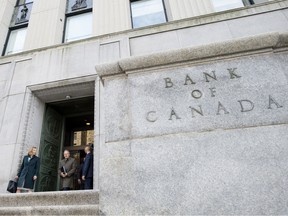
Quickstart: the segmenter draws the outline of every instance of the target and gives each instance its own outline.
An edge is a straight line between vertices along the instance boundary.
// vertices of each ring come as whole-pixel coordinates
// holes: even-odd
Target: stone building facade
[[[166,215],[225,214],[287,214],[288,150],[287,122],[288,30],[288,0],[265,1],[175,0],[152,0],[46,1],[2,0],[0,10],[0,42],[3,48],[0,60],[0,163],[2,167],[0,178],[0,214],[102,214],[107,215],[162,214]],[[94,189],[90,191],[76,190],[65,192],[59,191],[58,163],[64,149],[69,149],[80,164],[83,157],[83,147],[94,142]],[[36,146],[41,160],[40,174],[33,194],[6,194],[8,179],[14,179],[23,157],[31,146]]]

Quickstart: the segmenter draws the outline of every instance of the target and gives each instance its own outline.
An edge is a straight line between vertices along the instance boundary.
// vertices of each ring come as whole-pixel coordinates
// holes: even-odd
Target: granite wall
[[[288,193],[286,189],[288,185],[288,136],[287,131],[288,116],[287,85],[288,67],[287,58],[288,34],[272,33],[207,45],[124,59],[114,63],[96,66],[96,71],[102,79],[103,89],[103,109],[105,113],[105,137],[100,146],[100,209],[105,214],[165,214],[169,215],[182,214],[210,214],[248,214],[252,215],[273,214],[279,215],[288,213]]]

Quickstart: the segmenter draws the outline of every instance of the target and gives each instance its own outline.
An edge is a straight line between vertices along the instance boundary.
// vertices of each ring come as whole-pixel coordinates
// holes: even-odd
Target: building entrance
[[[78,182],[79,172],[85,156],[84,148],[88,145],[92,145],[94,141],[94,97],[87,97],[79,99],[62,101],[46,104],[46,108],[44,118],[42,129],[39,153],[41,163],[38,181],[36,184],[36,191],[55,191],[59,190],[60,178],[58,175],[59,162],[63,157],[63,150],[70,150],[71,156],[77,161],[77,169],[75,174],[74,174],[73,189],[76,190],[82,189],[80,184]]]

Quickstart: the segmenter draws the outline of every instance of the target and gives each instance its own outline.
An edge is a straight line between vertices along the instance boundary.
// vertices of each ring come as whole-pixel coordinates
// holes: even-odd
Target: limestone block
[[[272,14],[270,13],[261,14],[250,19],[247,17],[243,17],[243,18],[226,21],[231,33],[234,38],[238,37],[242,37],[246,35],[254,35],[263,33],[268,32],[288,32],[287,19],[280,11],[277,11]]]
[[[18,137],[18,130],[19,130],[22,113],[22,108],[24,101],[24,94],[16,94],[18,95],[9,96],[7,100],[7,104],[5,108],[3,121],[2,122],[2,126],[3,126],[0,133],[1,139],[1,144],[11,144],[16,143],[16,141]]]
[[[12,80],[10,89],[9,94],[15,94],[24,93],[26,89],[27,86],[32,83],[33,79],[41,75],[36,71],[34,70],[34,66],[30,58],[28,58],[21,61],[19,61],[15,63],[13,78]]]
[[[226,40],[232,39],[232,36],[228,27],[226,23],[224,22],[217,22],[219,23],[215,23],[212,25],[206,25],[196,26],[192,28],[181,29],[177,31],[178,37],[182,48],[186,47],[195,46],[201,45],[209,43],[213,43],[221,41]],[[211,32],[213,32],[212,36]]]
[[[2,169],[2,173],[0,177],[0,194],[7,193],[6,188],[7,190],[8,183],[10,179],[14,179],[17,173],[18,167],[18,158],[19,154],[20,146],[19,144],[15,144],[11,143],[12,144],[7,144],[1,143],[0,146],[3,151],[1,151],[0,156],[0,163],[4,165],[5,163],[5,167],[9,167],[11,169]]]
[[[173,31],[169,31],[171,32],[165,32],[157,34],[139,37],[132,38],[130,39],[131,53],[132,56],[144,55],[145,54],[159,52],[163,50],[170,50],[180,48],[179,42],[178,39],[177,32]]]

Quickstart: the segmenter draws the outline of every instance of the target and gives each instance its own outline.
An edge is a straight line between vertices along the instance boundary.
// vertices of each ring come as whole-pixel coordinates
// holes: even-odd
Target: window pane
[[[135,1],[131,3],[132,16],[133,26],[135,28],[158,24],[166,22],[166,19],[162,0],[143,0],[139,1]]]
[[[19,5],[25,4],[33,2],[33,0],[21,0],[18,2],[18,6]]]
[[[93,143],[94,141],[94,130],[84,130],[80,131],[74,131],[73,136],[73,146],[85,146],[89,144],[89,143]]]
[[[242,7],[244,6],[242,0],[212,0],[213,6],[214,4],[215,11],[221,11],[237,8]]]
[[[69,42],[73,41],[90,37],[92,34],[92,13],[85,13],[80,15],[72,16],[67,18],[66,28],[65,35],[65,42]]]
[[[24,28],[20,29],[11,31],[8,42],[5,55],[7,55],[20,52],[23,50],[24,44],[25,41],[27,28]]]

